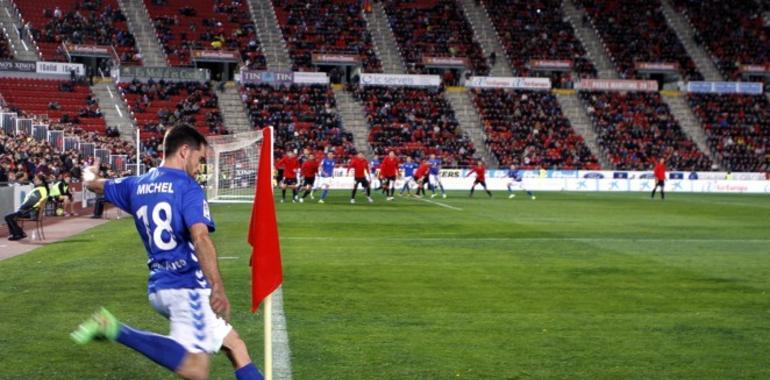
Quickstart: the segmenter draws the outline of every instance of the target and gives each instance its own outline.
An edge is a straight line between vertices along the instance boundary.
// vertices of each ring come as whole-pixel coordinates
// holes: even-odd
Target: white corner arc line
[[[273,351],[273,377],[277,380],[292,380],[291,361],[291,354],[283,305],[282,285],[272,295],[272,331],[271,335]]]
[[[462,211],[463,209],[443,203],[435,201],[429,199],[419,198],[409,198],[407,199],[412,199],[417,201],[421,201],[436,205],[442,207],[451,209],[459,211]]]

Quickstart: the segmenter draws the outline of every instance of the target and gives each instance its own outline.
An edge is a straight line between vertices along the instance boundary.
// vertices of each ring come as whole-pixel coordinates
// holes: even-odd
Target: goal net
[[[257,176],[264,173],[258,173],[260,152],[262,147],[262,131],[253,131],[242,133],[207,137],[209,144],[205,177],[205,186],[209,202],[253,203]],[[263,174],[271,176],[272,172]],[[269,146],[271,153],[273,147]]]

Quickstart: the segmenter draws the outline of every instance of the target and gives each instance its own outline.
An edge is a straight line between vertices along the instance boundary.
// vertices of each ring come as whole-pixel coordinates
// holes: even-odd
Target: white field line
[[[284,240],[332,241],[370,241],[374,240],[391,241],[411,241],[418,242],[422,241],[426,242],[435,241],[456,241],[460,242],[465,241],[510,241],[533,242],[559,242],[563,241],[576,242],[677,242],[691,242],[695,243],[700,242],[719,242],[742,243],[769,243],[770,239],[722,239],[694,238],[690,239],[686,238],[672,238],[670,239],[660,238],[572,238],[568,237],[520,238],[513,237],[509,238],[453,238],[449,237],[445,238],[438,237],[434,238],[412,238],[390,237],[324,237],[306,236],[304,237],[294,236],[280,238]]]
[[[273,352],[273,377],[277,380],[292,380],[291,363],[291,354],[283,305],[282,287],[280,287],[272,294],[272,333],[271,333]]]
[[[459,211],[462,211],[463,209],[440,202],[434,201],[430,199],[409,197],[408,199],[416,200],[417,201],[421,201],[436,205],[442,207],[451,209]]]

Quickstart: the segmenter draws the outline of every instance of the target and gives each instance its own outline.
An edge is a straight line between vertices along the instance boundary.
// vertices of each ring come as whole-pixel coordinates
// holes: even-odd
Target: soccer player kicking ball
[[[308,154],[307,159],[302,165],[301,170],[303,178],[303,188],[305,192],[299,200],[302,204],[305,198],[310,194],[313,188],[315,181],[315,176],[318,171],[319,165],[315,158],[313,154]]]
[[[326,157],[322,161],[319,170],[319,177],[317,185],[318,187],[323,189],[321,197],[317,203],[325,203],[331,183],[335,166],[335,162],[333,153],[329,152]]]
[[[251,361],[245,344],[229,323],[230,306],[218,267],[216,250],[209,235],[215,228],[203,191],[194,179],[200,158],[205,155],[207,144],[205,137],[192,127],[178,125],[167,132],[164,139],[165,158],[160,167],[140,176],[108,180],[99,178],[95,173],[98,163],[84,172],[84,184],[90,191],[104,195],[105,200],[134,216],[136,228],[148,253],[150,273],[148,283],[149,300],[155,310],[170,321],[170,336],[164,336],[132,328],[120,322],[103,307],[71,333],[72,340],[80,344],[85,344],[97,338],[106,338],[135,350],[160,365],[187,379],[208,379],[211,355],[222,349],[233,365],[236,379],[262,379],[262,375]]]
[[[429,180],[430,186],[432,193],[431,198],[435,198],[437,194],[435,191],[437,186],[440,189],[442,197],[445,198],[447,197],[446,193],[440,179],[441,159],[436,158],[436,154],[431,154],[428,162],[430,167],[429,172],[430,177]]]
[[[394,152],[390,151],[388,155],[383,160],[380,166],[380,173],[384,180],[383,183],[383,187],[385,191],[386,199],[391,202],[394,198],[395,188],[395,184],[398,177],[398,170],[400,163]]]
[[[515,165],[511,165],[507,173],[509,180],[507,187],[509,194],[509,199],[515,198],[514,190],[521,190],[525,191],[530,196],[532,200],[536,199],[535,195],[530,191],[523,187],[523,171],[515,169]]]
[[[484,165],[483,161],[479,160],[476,166],[472,168],[466,176],[467,177],[475,173],[476,175],[474,182],[470,191],[469,197],[472,197],[474,193],[476,185],[480,183],[490,198],[493,194],[488,190],[485,181],[485,173],[486,169]]]
[[[373,200],[371,197],[371,191],[370,184],[368,180],[369,172],[369,164],[364,155],[365,154],[359,152],[356,156],[351,159],[348,168],[348,173],[352,169],[354,172],[354,176],[355,182],[351,197],[351,204],[355,204],[355,198],[359,183],[364,190],[365,189],[368,202],[373,204]]]

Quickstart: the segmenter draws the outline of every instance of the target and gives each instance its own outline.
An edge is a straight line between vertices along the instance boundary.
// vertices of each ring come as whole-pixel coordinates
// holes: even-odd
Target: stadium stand
[[[488,145],[501,164],[507,166],[512,164],[525,169],[535,169],[539,168],[572,170],[577,169],[599,170],[599,164],[579,135],[574,131],[563,114],[554,95],[549,92],[493,90],[479,90],[472,90],[474,103],[482,119]]]
[[[34,175],[42,173],[51,176],[67,172],[71,173],[77,178],[81,177],[75,169],[84,158],[78,150],[72,149],[62,152],[58,151],[45,140],[39,142],[30,136],[22,135],[9,136],[0,131],[0,169],[5,175],[8,182],[15,182],[24,183],[29,182]],[[94,143],[100,149],[107,149],[113,154],[131,155],[134,149],[131,143],[121,139],[114,129],[108,134],[88,131],[68,123],[50,123],[49,130],[63,130],[67,136],[77,136],[81,142]]]
[[[105,121],[100,112],[95,98],[86,84],[76,82],[56,80],[48,80],[21,78],[3,78],[0,82],[0,92],[9,106],[31,114],[47,115],[50,120],[62,123],[72,123],[89,132],[105,133]]]
[[[141,153],[142,151],[141,161],[145,166],[147,168],[159,166],[162,149],[163,138],[159,135],[151,135],[141,139]]]
[[[354,95],[364,106],[370,130],[369,142],[375,154],[382,155],[393,149],[398,155],[407,155],[420,158],[432,154],[442,157],[445,166],[450,167],[469,166],[473,164],[475,150],[468,136],[462,133],[457,120],[448,102],[444,99],[441,89],[409,88],[369,86],[362,88],[350,88]]]
[[[175,66],[192,66],[191,50],[228,50],[239,51],[243,62],[252,69],[265,70],[266,62],[246,2],[237,0],[217,0],[213,2],[181,0],[153,0],[145,3],[155,26],[159,38],[162,42],[170,65]]]
[[[337,157],[348,157],[355,151],[352,134],[343,129],[339,115],[336,110],[336,102],[331,87],[322,85],[300,86],[295,85],[276,87],[265,85],[250,85],[242,88],[242,99],[247,106],[252,125],[258,129],[273,125],[275,132],[275,148],[276,156],[280,157],[288,150],[299,150],[307,148],[318,154],[324,152],[325,148],[330,147]]]
[[[0,29],[0,59],[4,60],[8,60],[13,59],[13,53],[9,44],[7,37],[4,32]]]
[[[593,123],[597,136],[597,143],[603,149],[614,169],[623,170],[650,170],[658,159],[664,158],[670,170],[710,170],[712,164],[709,158],[699,151],[693,141],[685,135],[659,94],[654,92],[633,93],[617,92],[581,92],[580,96]]]
[[[474,34],[469,23],[456,2],[452,0],[421,0],[415,1],[387,0],[384,6],[392,29],[409,73],[428,73],[422,61],[423,57],[456,57],[467,58],[475,75],[487,75],[490,70],[485,60],[481,47],[473,38]]]
[[[381,64],[375,53],[371,36],[367,29],[366,21],[362,15],[361,2],[349,0],[332,2],[320,0],[305,1],[291,0],[273,1],[277,18],[287,43],[290,54],[294,64],[294,71],[314,71],[312,63],[312,53],[356,55],[361,59],[362,66],[365,72],[382,72]]]
[[[165,132],[166,128],[182,123],[186,123],[193,126],[205,135],[218,134],[227,134],[218,106],[216,93],[210,83],[149,81],[145,83],[135,81],[127,83],[120,83],[119,88],[138,126],[142,128],[141,139],[160,136]]]
[[[516,76],[536,76],[536,73],[531,71],[528,64],[531,60],[569,60],[573,62],[574,71],[582,78],[594,78],[598,75],[596,69],[587,57],[587,53],[578,39],[571,25],[567,22],[561,8],[561,0],[540,0],[536,2],[524,0],[483,0],[484,4],[505,49],[508,58]],[[559,82],[561,78],[553,78],[555,83]]]
[[[679,65],[679,71],[683,78],[689,80],[703,80],[702,75],[698,72],[694,63],[672,29],[668,25],[660,8],[659,0],[631,0],[623,1],[601,0],[580,0],[579,2],[584,6],[591,22],[601,37],[621,77],[626,78],[637,78],[638,74],[635,64],[639,62],[666,63],[675,63]]]
[[[686,15],[696,33],[694,38],[711,53],[712,58],[723,76],[733,80],[740,78],[740,65],[745,64],[750,65],[755,64],[764,65],[770,62],[770,34],[757,3],[741,1],[695,0],[673,0],[674,5],[678,10]],[[715,15],[719,16],[719,21],[715,22]]]
[[[133,35],[128,31],[126,20],[116,0],[59,0],[42,2],[34,0],[14,0],[23,16],[31,23],[31,32],[36,40],[44,60],[51,61],[67,61],[66,57],[61,48],[62,41],[76,44],[114,46],[122,64],[137,65],[142,64],[141,57],[138,53]]]
[[[770,120],[770,104],[766,96],[697,94],[689,94],[689,101],[691,108],[701,122],[707,134],[707,139],[710,149],[717,154],[721,162],[728,171],[770,171]]]

